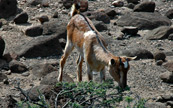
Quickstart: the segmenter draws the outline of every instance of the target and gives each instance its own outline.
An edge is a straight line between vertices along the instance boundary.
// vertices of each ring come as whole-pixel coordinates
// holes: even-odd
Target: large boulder
[[[29,36],[34,37],[42,35],[43,31],[43,30],[42,26],[38,25],[39,26],[33,26],[26,29],[25,34],[25,35]]]
[[[129,13],[124,15],[116,22],[118,26],[132,26],[136,27],[140,30],[150,29],[148,30],[154,29],[161,26],[170,26],[171,24],[170,18],[169,20],[167,17],[163,16],[162,15],[158,13],[142,12],[131,12],[133,13]]]
[[[141,59],[153,59],[153,54],[149,51],[145,49],[140,49],[139,48],[135,49],[125,50],[121,52],[121,55],[130,57],[134,57],[137,56],[136,60]]]
[[[11,16],[16,14],[17,8],[17,0],[0,0],[0,18],[7,18]]]
[[[17,57],[21,57],[23,56],[27,58],[40,57],[55,56],[55,55],[57,56],[58,54],[62,54],[63,52],[58,40],[59,39],[59,35],[53,35],[49,36],[41,36],[33,39],[27,43],[21,46],[16,47],[15,53],[19,56]]]
[[[145,1],[147,2],[143,2],[135,6],[133,10],[136,12],[154,12],[155,10],[155,2],[149,1]]]
[[[2,58],[4,52],[5,46],[5,42],[1,36],[0,37],[0,58]]]
[[[167,39],[171,33],[173,33],[173,27],[165,26],[161,26],[163,27],[159,27],[151,31],[149,31],[147,35],[146,34],[147,39],[152,40]]]
[[[58,19],[54,19],[52,20],[48,21],[50,22],[45,22],[42,27],[43,27],[43,35],[47,35],[56,34],[61,38],[67,39],[66,38],[66,33],[67,35],[66,30],[67,22],[60,22],[60,20]]]

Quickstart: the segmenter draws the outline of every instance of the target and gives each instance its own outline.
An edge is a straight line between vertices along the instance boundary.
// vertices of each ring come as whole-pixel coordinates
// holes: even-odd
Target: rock
[[[158,52],[154,53],[154,58],[156,61],[159,60],[165,61],[166,56],[164,52]]]
[[[171,108],[173,107],[173,101],[168,101],[166,102],[167,106],[171,106]]]
[[[117,14],[116,11],[111,9],[110,11],[110,9],[106,9],[104,12],[111,18],[109,19],[113,19],[116,15]]]
[[[161,66],[163,64],[163,60],[157,60],[156,63],[156,65]]]
[[[112,5],[115,7],[120,7],[124,6],[124,2],[120,0],[116,0],[112,2]]]
[[[57,56],[58,54],[62,54],[63,52],[58,40],[60,35],[62,34],[59,35],[43,36],[38,37],[33,39],[27,43],[24,44],[24,45],[16,47],[15,49],[15,53],[19,56],[17,57],[22,57],[22,56],[27,58],[40,57],[55,56],[55,55]]]
[[[108,15],[102,12],[98,12],[95,14],[95,18],[97,21],[101,21],[107,24],[110,23],[110,19]]]
[[[131,35],[136,36],[138,32],[138,28],[136,27],[132,27],[128,26],[130,27],[127,26],[125,27],[120,31],[123,33],[127,35]]]
[[[163,80],[163,82],[172,83],[173,83],[173,72],[165,72],[160,75],[161,80]]]
[[[67,32],[66,34],[67,31],[66,30],[67,22],[60,22],[59,19],[54,19],[56,20],[50,20],[49,22],[45,22],[43,25],[43,35],[48,35],[55,34],[59,36],[59,38],[63,38],[66,39]]]
[[[121,52],[121,55],[130,57],[134,57],[137,56],[136,60],[141,59],[153,59],[153,54],[149,51],[145,49],[140,49],[139,48],[135,49],[125,50]]]
[[[105,30],[108,30],[107,25],[101,21],[93,21],[94,25],[99,32],[101,32]]]
[[[48,22],[49,20],[49,19],[47,15],[43,15],[39,17],[38,18],[38,19],[42,25],[44,22]]]
[[[3,55],[3,58],[8,62],[13,61],[11,60],[16,60],[18,58],[17,54],[16,54],[13,52],[7,52],[7,53]]]
[[[98,20],[96,21],[101,21],[107,24],[110,23],[110,18],[105,12],[99,11],[92,12],[90,11],[86,11],[88,12],[84,12],[83,14],[88,17],[88,18],[92,20],[93,19]]]
[[[165,95],[162,95],[158,97],[156,101],[158,102],[162,102],[162,103],[173,100],[173,95],[169,94]]]
[[[173,72],[173,61],[169,61],[171,62],[168,62],[163,65],[165,69],[166,68],[168,71]]]
[[[127,7],[131,9],[134,9],[135,5],[136,4],[130,3],[126,5],[128,6]]]
[[[73,4],[73,0],[62,0],[63,6],[67,9],[71,8],[72,4]]]
[[[29,72],[25,72],[25,73],[20,74],[25,77],[29,76],[31,74]]]
[[[80,4],[80,12],[84,12],[88,10],[88,0],[75,0],[73,1]]]
[[[21,73],[27,71],[28,69],[24,64],[16,60],[12,60],[9,64],[9,67],[12,73]]]
[[[165,26],[161,26],[163,27],[159,27],[151,31],[150,30],[146,36],[147,39],[152,40],[166,39],[167,39],[170,34],[173,33],[173,27]]]
[[[53,18],[58,18],[58,12],[54,12],[54,13],[52,17]]]
[[[5,43],[4,39],[0,36],[0,58],[2,58],[4,51],[5,47]]]
[[[146,103],[145,106],[147,108],[167,108],[165,104],[164,103],[156,102],[149,102],[151,103]]]
[[[60,38],[59,41],[60,44],[63,49],[64,49],[66,44],[66,40],[64,38]]]
[[[0,59],[0,70],[6,68],[4,67],[8,66],[8,64],[4,59]]]
[[[27,29],[26,28],[25,35],[33,37],[42,35],[43,31],[43,28],[40,26],[35,26],[31,27]]]
[[[173,40],[173,33],[172,33],[168,36],[168,40]]]
[[[3,79],[8,79],[8,78],[4,73],[0,73],[0,82],[3,82],[5,80]]]
[[[7,18],[16,14],[17,8],[17,0],[1,0],[0,3],[0,18]]]
[[[133,13],[129,13],[124,15],[119,19],[118,19],[116,23],[117,23],[118,26],[131,26],[136,27],[140,30],[144,30],[149,29],[149,30],[162,26],[170,26],[171,24],[170,18],[169,20],[168,18],[163,16],[158,13],[142,12],[135,12]]]
[[[4,79],[3,82],[3,84],[9,85],[9,83],[8,79]]]
[[[49,3],[48,0],[43,0],[42,2],[42,6],[45,7],[49,7]]]
[[[59,73],[59,71],[56,71],[52,72],[46,75],[40,83],[40,84],[47,85],[56,85],[56,84],[58,81],[57,80]],[[74,82],[73,80],[68,74],[64,73],[63,76],[63,81],[71,83]]]
[[[17,105],[17,101],[10,95],[9,95],[4,98],[6,99],[1,99],[0,97],[0,108],[17,108],[16,103]]]
[[[3,22],[1,20],[0,23],[0,29],[3,25]]]
[[[141,0],[127,0],[128,3],[138,4],[140,1]]]
[[[165,15],[166,16],[170,19],[173,19],[173,9],[171,9],[167,11]]]
[[[17,24],[27,23],[28,19],[28,14],[25,12],[22,13],[18,15],[14,18],[14,22]]]
[[[147,2],[143,2],[135,6],[133,10],[135,11],[133,12],[154,12],[155,10],[155,2],[151,1],[145,1]]]
[[[51,95],[52,91],[50,90],[53,90],[54,86],[50,85],[41,85],[37,86],[33,87],[35,88],[31,88],[31,90],[29,89],[25,91],[30,93],[28,95],[32,101],[39,101],[39,99],[40,93],[44,95],[46,99],[49,99]],[[20,97],[22,101],[23,100],[25,99],[25,98],[22,93]]]
[[[43,1],[44,0],[29,0],[27,5],[30,6],[36,6],[40,4],[41,5]]]
[[[57,71],[57,69],[50,64],[46,63],[47,64],[35,64],[30,67],[31,73],[32,71],[33,76],[40,78],[45,76],[50,73],[54,71]]]

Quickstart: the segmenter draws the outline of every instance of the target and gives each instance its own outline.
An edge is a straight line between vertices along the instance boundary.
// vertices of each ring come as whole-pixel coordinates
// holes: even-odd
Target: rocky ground
[[[173,108],[173,33],[173,29],[172,25],[173,21],[173,10],[171,10],[173,6],[173,1],[169,0],[150,0],[150,2],[146,2],[145,0],[125,0],[116,2],[112,4],[114,0],[92,0],[88,2],[88,11],[84,12],[83,14],[89,17],[99,31],[108,42],[108,48],[114,55],[121,56],[137,56],[137,60],[131,61],[130,64],[131,67],[128,73],[128,85],[130,88],[130,95],[138,95],[143,98],[148,99],[148,102],[152,102],[151,107],[159,106],[161,108],[166,108],[164,107]],[[3,52],[3,56],[0,59],[0,100],[6,99],[10,95],[17,100],[20,100],[20,91],[15,88],[19,82],[22,89],[26,90],[36,86],[49,85],[56,82],[59,66],[59,61],[63,51],[66,41],[66,26],[69,20],[68,12],[70,11],[67,4],[66,0],[18,0],[17,3],[18,8],[16,13],[7,18],[1,18],[0,22],[2,25],[0,29],[0,48],[3,49],[3,39],[5,42],[5,48]],[[64,70],[66,74],[64,80],[71,82],[72,81],[76,81],[76,60],[78,55],[77,50],[74,50],[67,60],[67,62]],[[87,81],[85,69],[85,62],[83,65],[83,80]],[[99,82],[99,74],[94,75],[94,80]],[[108,72],[106,75],[107,79],[111,78]],[[134,1],[141,1],[138,3],[129,3]],[[0,103],[0,106],[6,105],[8,105]],[[114,85],[117,85],[116,81]]]

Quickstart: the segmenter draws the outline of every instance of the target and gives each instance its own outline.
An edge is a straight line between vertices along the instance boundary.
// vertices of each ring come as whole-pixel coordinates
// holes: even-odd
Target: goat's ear
[[[110,67],[111,65],[115,65],[116,63],[114,59],[111,59],[109,62]]]
[[[80,3],[76,3],[76,4],[75,6],[78,11],[80,8]]]
[[[136,56],[134,57],[126,57],[127,62],[128,61],[134,60],[138,57]]]

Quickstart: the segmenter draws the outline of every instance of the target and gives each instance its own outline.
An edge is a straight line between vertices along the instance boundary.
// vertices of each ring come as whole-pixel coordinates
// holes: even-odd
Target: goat
[[[85,59],[86,64],[86,68],[88,79],[89,81],[93,79],[93,75],[92,71],[100,72],[100,77],[101,81],[105,81],[105,66],[107,66],[110,74],[113,78],[114,80],[118,82],[118,83],[121,88],[125,88],[127,84],[127,73],[130,67],[128,62],[136,58],[134,57],[121,57],[115,56],[107,50],[106,45],[107,47],[106,43],[101,35],[96,29],[93,24],[91,20],[85,16],[79,13],[79,10],[77,10],[81,7],[77,4],[73,4],[70,13],[71,17],[70,21],[67,26],[67,42],[66,44],[64,53],[60,61],[60,69],[58,79],[58,81],[62,81],[63,75],[63,69],[67,58],[75,47],[79,52],[80,54],[77,61],[77,79],[79,82],[82,81],[82,64]]]

